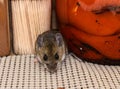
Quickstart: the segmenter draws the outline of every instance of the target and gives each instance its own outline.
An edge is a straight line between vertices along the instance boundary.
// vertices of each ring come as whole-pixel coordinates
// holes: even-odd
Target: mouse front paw
[[[35,56],[34,61],[34,63],[38,63],[39,61],[38,62],[38,58],[39,57]]]

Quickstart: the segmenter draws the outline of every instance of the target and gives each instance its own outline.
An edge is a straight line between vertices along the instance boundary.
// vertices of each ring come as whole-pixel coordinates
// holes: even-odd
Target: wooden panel
[[[9,20],[8,16],[9,18],[8,11],[8,0],[0,0],[0,56],[4,56],[9,54],[10,50],[10,41],[9,28],[9,24],[7,23],[9,22],[8,18]]]
[[[12,11],[12,16],[13,32],[13,43],[14,53],[17,54],[33,54],[34,52],[35,47],[33,46],[35,46],[35,42],[38,35],[46,31],[50,30],[51,26],[51,0],[15,0],[17,1],[13,0],[11,1]]]

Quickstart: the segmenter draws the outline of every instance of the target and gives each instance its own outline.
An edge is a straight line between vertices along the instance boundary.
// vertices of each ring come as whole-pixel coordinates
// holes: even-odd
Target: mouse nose
[[[56,71],[57,69],[57,63],[53,64],[46,64],[49,72],[53,72],[52,73]]]
[[[51,69],[53,69],[57,67],[57,63],[53,63],[55,64],[47,64],[47,66]]]

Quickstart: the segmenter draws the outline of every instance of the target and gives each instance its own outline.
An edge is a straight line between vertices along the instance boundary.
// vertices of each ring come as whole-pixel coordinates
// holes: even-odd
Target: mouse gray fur
[[[43,64],[48,70],[48,71],[53,73],[53,72],[57,71],[57,70],[59,63],[61,63],[65,58],[67,53],[68,53],[66,44],[61,33],[57,31],[46,31],[48,32],[44,32],[44,33],[39,35],[36,41],[35,45],[35,49],[36,55],[38,58],[37,58],[39,62]]]

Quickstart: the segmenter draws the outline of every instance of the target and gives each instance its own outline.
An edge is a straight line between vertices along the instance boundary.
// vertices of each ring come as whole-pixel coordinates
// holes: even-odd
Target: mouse
[[[39,35],[38,35],[37,39],[35,43],[35,51],[36,59],[39,63],[43,64],[43,65],[49,72],[54,73],[56,70],[57,72],[58,66],[58,65],[62,63],[62,62],[66,57],[66,56],[68,53],[68,51],[66,43],[62,35],[59,31],[54,31],[48,30],[50,31],[47,31]]]

